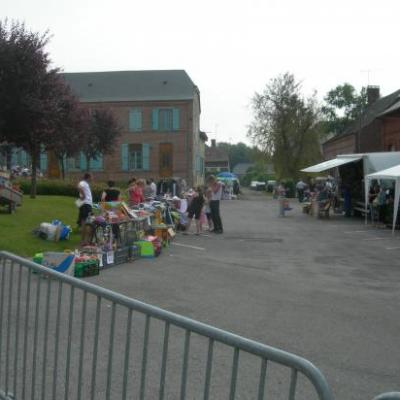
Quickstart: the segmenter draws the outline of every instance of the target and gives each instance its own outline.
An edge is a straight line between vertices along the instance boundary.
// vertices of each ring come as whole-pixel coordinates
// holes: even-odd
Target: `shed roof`
[[[238,163],[233,169],[233,173],[237,174],[238,175],[243,175],[247,173],[247,170],[255,165],[254,163]]]
[[[145,71],[119,71],[97,72],[62,73],[62,76],[82,102],[105,102],[138,101],[189,100],[193,99],[195,94],[198,89],[189,76],[184,70],[149,70]]]
[[[207,162],[211,162],[220,161],[229,162],[229,158],[227,153],[222,149],[218,147],[214,146],[208,147],[210,146],[206,146],[205,151],[205,161]]]

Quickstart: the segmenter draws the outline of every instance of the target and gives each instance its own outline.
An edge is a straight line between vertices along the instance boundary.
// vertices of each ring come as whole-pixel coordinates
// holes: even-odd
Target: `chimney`
[[[211,142],[211,147],[214,148],[216,147],[216,139],[212,139]]]
[[[380,90],[379,86],[368,86],[367,89],[367,102],[368,106],[376,102],[380,97]]]

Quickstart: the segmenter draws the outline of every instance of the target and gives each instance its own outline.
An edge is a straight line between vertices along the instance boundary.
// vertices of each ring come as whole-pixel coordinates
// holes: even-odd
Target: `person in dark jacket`
[[[119,189],[115,187],[115,182],[111,180],[107,182],[107,186],[108,186],[103,192],[101,197],[101,201],[104,202],[108,202],[119,201],[120,197],[120,191]]]
[[[205,203],[205,199],[204,194],[201,188],[199,187],[198,187],[191,202],[188,208],[188,221],[186,227],[186,232],[188,232],[190,228],[191,222],[194,216],[196,223],[196,235],[199,235],[201,231],[200,220],[203,207]]]

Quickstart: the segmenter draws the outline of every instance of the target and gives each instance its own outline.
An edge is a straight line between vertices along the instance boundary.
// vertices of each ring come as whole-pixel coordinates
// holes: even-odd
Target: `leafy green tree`
[[[232,144],[225,142],[220,142],[216,145],[225,151],[228,155],[231,169],[236,165],[240,163],[250,163],[254,162],[256,151],[257,153],[257,148],[249,146],[242,142],[236,143],[237,144]]]
[[[362,88],[360,92],[357,92],[355,88],[349,83],[345,83],[338,86],[328,92],[324,99],[324,104],[321,109],[323,116],[323,128],[326,133],[333,133],[337,134],[343,132],[348,127],[360,116],[367,105],[367,93],[366,88]]]
[[[286,178],[297,179],[300,169],[307,165],[320,160],[321,156],[319,137],[320,138],[319,110],[315,96],[304,98],[301,93],[301,85],[291,73],[286,73],[273,79],[267,84],[262,93],[255,93],[252,100],[253,120],[249,128],[248,135],[259,148],[272,160],[276,175],[278,179]]]

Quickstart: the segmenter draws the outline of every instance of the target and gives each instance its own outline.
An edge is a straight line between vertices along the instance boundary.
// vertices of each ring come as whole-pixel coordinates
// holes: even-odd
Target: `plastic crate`
[[[129,261],[130,255],[130,247],[126,247],[117,248],[114,253],[114,264],[116,265],[125,263]]]
[[[132,262],[140,257],[140,250],[138,246],[134,244],[135,245],[129,246],[129,257]]]
[[[75,263],[74,276],[77,277],[85,277],[94,276],[99,274],[99,264],[98,260],[91,260],[87,261],[79,262]]]

